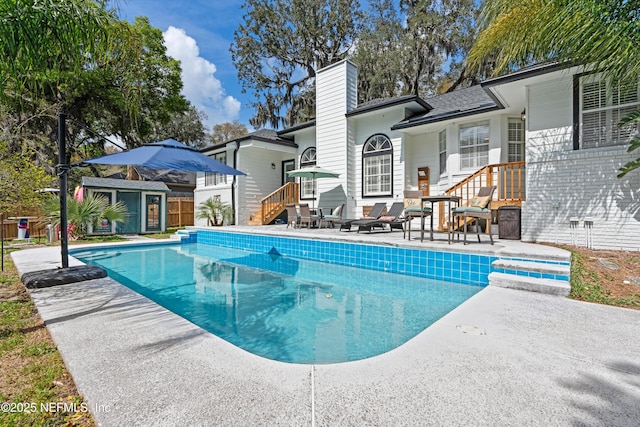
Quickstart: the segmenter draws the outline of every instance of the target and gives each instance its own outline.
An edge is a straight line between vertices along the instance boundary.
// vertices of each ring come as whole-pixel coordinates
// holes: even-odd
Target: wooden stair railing
[[[285,211],[287,204],[298,203],[299,201],[299,184],[296,182],[289,182],[284,185],[265,197],[261,201],[261,210],[260,215],[262,225],[267,225]]]
[[[462,199],[459,205],[466,206],[475,197],[481,187],[496,185],[496,190],[491,205],[492,210],[496,210],[501,206],[510,205],[521,206],[522,202],[526,200],[525,187],[525,161],[519,161],[485,166],[455,185],[446,190],[444,194],[460,196]],[[439,203],[438,210],[438,218],[437,222],[439,230],[446,230],[447,224],[447,213],[445,210],[444,203]]]

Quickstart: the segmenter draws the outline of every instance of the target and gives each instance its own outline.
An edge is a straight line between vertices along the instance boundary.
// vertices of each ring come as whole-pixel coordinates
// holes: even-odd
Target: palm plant
[[[209,226],[222,226],[225,220],[230,223],[234,212],[229,204],[221,201],[219,197],[211,197],[198,205],[196,214],[199,219],[206,219]]]
[[[125,221],[127,214],[126,206],[121,202],[112,205],[105,197],[96,195],[89,195],[80,202],[74,199],[69,199],[67,206],[68,230],[70,238],[76,239],[85,237],[88,231],[88,224],[97,227],[103,219],[108,221],[123,222]],[[49,198],[45,204],[44,210],[51,223],[57,226],[60,224],[60,212],[57,198]]]

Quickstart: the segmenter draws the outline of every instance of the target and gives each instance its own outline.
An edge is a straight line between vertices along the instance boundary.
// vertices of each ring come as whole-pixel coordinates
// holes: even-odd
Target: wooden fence
[[[29,238],[42,238],[46,237],[46,228],[47,223],[44,219],[31,217],[29,217],[28,224]],[[9,215],[5,214],[3,225],[4,229],[4,240],[12,240],[18,238],[18,221],[15,219],[9,219]]]
[[[168,208],[167,227],[173,227],[194,226],[194,198],[168,198]]]

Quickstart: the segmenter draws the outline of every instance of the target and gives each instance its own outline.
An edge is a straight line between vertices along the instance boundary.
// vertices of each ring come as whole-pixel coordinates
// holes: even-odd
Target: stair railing
[[[262,224],[265,225],[270,223],[276,218],[286,209],[286,205],[300,202],[299,201],[299,184],[296,182],[289,182],[284,185],[262,199],[261,200],[261,214]]]
[[[515,205],[520,206],[522,202],[526,200],[525,171],[525,161],[513,162],[489,165],[483,167],[466,178],[444,191],[448,195],[453,195],[461,197],[460,206],[466,206],[475,197],[481,187],[496,185],[496,189],[492,203],[492,209],[497,209],[501,206],[508,205]],[[440,203],[438,207],[438,218],[437,223],[440,230],[444,230],[447,222],[447,216],[445,210],[444,203]]]

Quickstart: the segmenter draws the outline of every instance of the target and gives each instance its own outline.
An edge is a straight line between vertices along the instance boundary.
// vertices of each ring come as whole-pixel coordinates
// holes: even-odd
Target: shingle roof
[[[425,113],[412,116],[400,122],[391,128],[396,129],[404,128],[451,119],[452,118],[476,114],[482,112],[495,110],[503,107],[486,92],[481,86],[477,85],[433,97],[426,100],[433,109]]]
[[[312,127],[316,125],[316,123],[315,119],[300,123],[293,126],[289,127],[277,132],[278,135],[288,134],[292,132],[307,128]]]
[[[114,179],[108,178],[82,177],[82,186],[84,187],[132,190],[157,191],[168,192],[171,190],[162,182]]]

